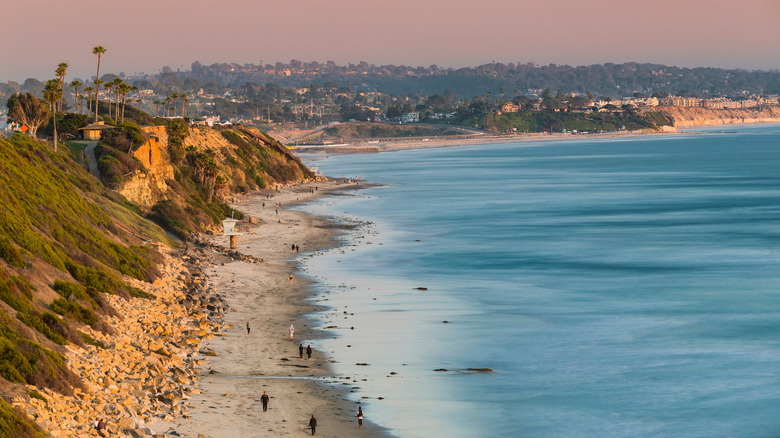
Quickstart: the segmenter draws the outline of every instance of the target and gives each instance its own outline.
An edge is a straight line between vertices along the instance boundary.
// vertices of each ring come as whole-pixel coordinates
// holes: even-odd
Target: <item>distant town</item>
[[[60,110],[88,115],[96,100],[132,106],[156,117],[186,117],[194,124],[212,125],[229,123],[256,126],[263,130],[304,129],[335,122],[357,121],[362,122],[451,124],[490,129],[476,114],[497,115],[535,111],[582,113],[641,114],[659,107],[689,107],[720,109],[740,109],[777,106],[780,93],[769,85],[778,73],[736,71],[715,69],[696,70],[646,64],[590,66],[587,71],[578,67],[496,63],[467,69],[445,69],[437,67],[377,66],[364,63],[339,66],[334,63],[307,63],[293,60],[288,63],[257,65],[215,64],[207,67],[195,61],[189,71],[174,71],[166,67],[159,74],[129,77],[122,73],[101,75],[102,87],[95,97],[94,78],[66,80]],[[15,93],[29,93],[41,98],[45,87],[45,82],[30,78],[20,84],[12,81],[0,83],[0,129],[8,133],[6,100]],[[518,88],[518,84],[529,84],[534,74],[539,83],[554,86]],[[582,90],[591,85],[594,91]],[[568,77],[568,82],[555,75]]]

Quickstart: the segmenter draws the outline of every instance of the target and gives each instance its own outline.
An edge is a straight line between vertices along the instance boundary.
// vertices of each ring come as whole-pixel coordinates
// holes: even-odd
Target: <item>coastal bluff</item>
[[[657,111],[670,118],[673,122],[675,127],[685,127],[719,125],[741,124],[764,123],[780,123],[780,107],[774,106],[770,107],[745,109],[718,109],[687,107],[658,107]]]

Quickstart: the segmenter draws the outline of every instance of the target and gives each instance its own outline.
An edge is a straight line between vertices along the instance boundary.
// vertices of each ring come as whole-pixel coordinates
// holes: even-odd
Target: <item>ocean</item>
[[[347,196],[328,197],[304,207],[305,211],[366,224],[343,238],[344,246],[301,260],[303,270],[316,281],[317,295],[312,300],[327,307],[316,315],[326,338],[318,343],[335,359],[334,369],[364,408],[366,419],[388,428],[398,437],[780,437],[780,125],[699,129],[689,135],[678,135],[451,147],[360,155],[302,156],[305,162],[330,176],[356,177],[379,184]]]

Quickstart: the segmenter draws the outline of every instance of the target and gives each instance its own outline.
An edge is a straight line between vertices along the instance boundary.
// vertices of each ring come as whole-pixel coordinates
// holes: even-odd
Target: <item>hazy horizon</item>
[[[9,19],[0,29],[0,38],[11,43],[4,49],[0,80],[21,82],[30,77],[42,80],[52,78],[59,62],[69,63],[67,79],[94,77],[97,60],[91,49],[99,44],[107,49],[101,60],[101,73],[133,75],[158,73],[165,65],[175,70],[189,70],[192,63],[272,64],[297,59],[305,62],[368,63],[418,66],[465,67],[494,62],[575,65],[634,62],[684,67],[706,67],[753,70],[780,70],[780,2],[773,0],[746,0],[739,2],[720,0],[657,0],[647,7],[626,7],[626,2],[615,0],[560,0],[539,4],[526,0],[495,0],[487,2],[443,1],[414,2],[410,0],[373,4],[351,0],[289,2],[272,0],[260,3],[249,0],[235,0],[217,5],[203,0],[135,1],[131,6],[87,0],[46,1],[28,0],[23,9],[35,11],[33,33],[30,18]]]

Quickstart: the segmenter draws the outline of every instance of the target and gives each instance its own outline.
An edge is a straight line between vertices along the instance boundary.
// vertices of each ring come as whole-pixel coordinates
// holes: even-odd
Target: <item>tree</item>
[[[97,55],[98,59],[97,66],[96,78],[95,82],[97,87],[96,94],[95,117],[96,122],[98,118],[98,112],[99,93],[100,83],[98,82],[100,79],[99,71],[101,58],[101,55],[107,51],[106,49],[101,46],[95,46],[92,53]]]
[[[58,140],[57,136],[56,119],[56,112],[57,105],[63,94],[63,90],[60,88],[62,84],[60,79],[53,79],[46,82],[44,93],[44,100],[49,103],[51,109],[54,132],[53,136],[54,144],[54,150],[56,153]]]
[[[138,86],[134,85],[133,84],[130,88],[130,92],[131,90],[135,95],[137,103],[138,101],[139,103],[138,108],[140,111],[140,99],[138,99],[138,92],[139,90]],[[132,98],[131,101],[132,103]]]
[[[155,106],[155,117],[158,117],[158,114],[159,108],[162,103],[162,102],[158,100],[154,100],[153,103]]]
[[[115,97],[116,95],[115,102],[115,107],[114,118],[117,119],[119,118],[119,97],[121,93],[120,87],[124,83],[122,79],[116,76],[113,81],[114,87]]]
[[[184,93],[186,94],[182,94],[179,96],[182,100],[182,117],[186,117],[187,102],[189,101],[188,96],[188,94]]]
[[[97,78],[94,82],[96,86],[95,95],[95,120],[97,123],[97,118],[99,102],[99,87],[103,82],[102,80],[98,79]]]
[[[176,116],[176,102],[179,97],[179,94],[177,93],[173,93],[172,95],[171,93],[173,112],[173,116]]]
[[[58,77],[57,84],[58,89],[59,87],[60,93],[60,98],[58,102],[59,110],[62,110],[62,97],[64,94],[64,78],[66,74],[66,71],[69,66],[67,62],[61,62],[56,69],[56,73]]]
[[[8,114],[8,118],[14,122],[28,126],[31,136],[35,137],[38,129],[46,120],[49,114],[45,103],[38,99],[30,93],[24,94],[18,93],[11,96],[7,102]]]
[[[108,100],[107,98],[108,104],[108,117],[111,117],[112,107],[111,98],[113,86],[113,82],[105,82],[105,89],[108,95]]]
[[[91,114],[92,110],[92,93],[95,89],[91,86],[88,86],[84,88],[84,92],[88,93],[88,114]]]
[[[83,85],[80,81],[76,80],[74,80],[70,83],[70,87],[74,90],[74,107],[76,107],[77,113],[81,114],[81,111],[79,107],[79,87]]]
[[[131,86],[124,82],[120,84],[119,85],[119,91],[121,92],[122,96],[122,108],[121,121],[124,122],[124,116],[125,108],[126,96],[127,92],[131,90]]]

